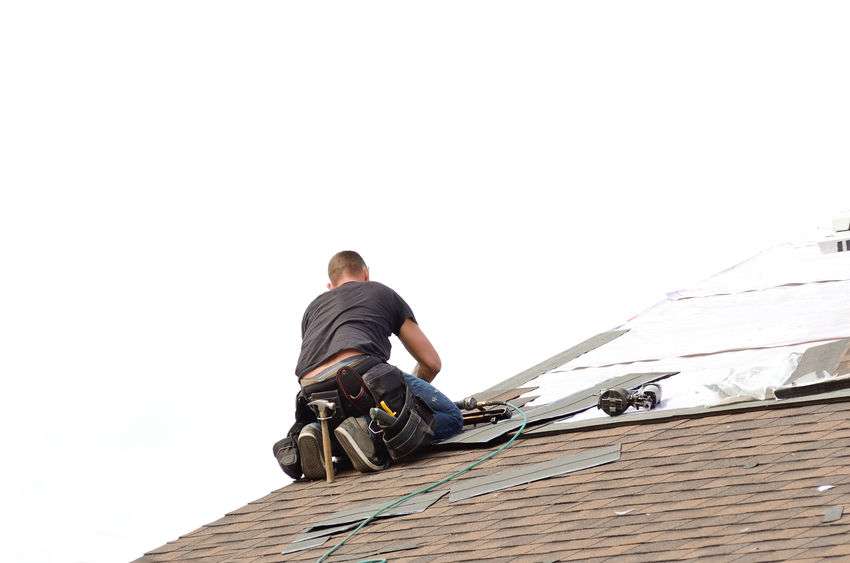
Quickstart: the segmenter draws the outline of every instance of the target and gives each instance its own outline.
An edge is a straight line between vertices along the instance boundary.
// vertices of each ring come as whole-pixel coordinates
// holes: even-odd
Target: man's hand
[[[399,338],[407,350],[418,362],[413,372],[415,376],[426,381],[431,382],[441,369],[441,361],[435,349],[416,323],[410,319],[406,319],[399,332]]]
[[[414,376],[430,383],[437,376],[437,371],[432,370],[426,367],[419,363],[414,366],[412,373]]]

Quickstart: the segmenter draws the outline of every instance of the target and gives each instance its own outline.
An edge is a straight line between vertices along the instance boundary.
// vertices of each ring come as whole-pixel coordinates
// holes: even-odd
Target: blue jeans
[[[429,383],[412,375],[404,373],[404,381],[413,394],[430,406],[434,413],[434,440],[444,440],[461,432],[463,428],[463,420],[461,412],[457,406],[442,393]]]

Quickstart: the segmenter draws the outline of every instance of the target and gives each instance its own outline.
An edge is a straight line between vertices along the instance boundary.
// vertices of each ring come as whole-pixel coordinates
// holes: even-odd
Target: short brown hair
[[[330,260],[328,266],[328,276],[333,284],[345,273],[354,274],[358,274],[365,270],[367,267],[362,257],[357,252],[349,250],[337,252]]]

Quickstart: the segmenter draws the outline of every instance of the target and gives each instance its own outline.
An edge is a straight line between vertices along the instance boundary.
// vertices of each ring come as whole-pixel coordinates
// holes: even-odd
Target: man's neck
[[[355,277],[343,277],[336,283],[333,289],[334,289],[338,288],[347,283],[352,282],[362,282],[366,281],[361,278]]]

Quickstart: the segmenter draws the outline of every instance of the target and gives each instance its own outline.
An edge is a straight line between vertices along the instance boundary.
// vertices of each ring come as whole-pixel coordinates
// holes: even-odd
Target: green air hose
[[[527,416],[520,408],[508,403],[503,403],[521,416],[522,422],[519,428],[509,440],[496,449],[488,453],[466,466],[431,484],[426,485],[392,501],[377,510],[366,518],[343,539],[327,551],[316,562],[323,563],[334,553],[342,547],[363,528],[387,511],[398,506],[410,499],[433,490],[441,485],[451,481],[466,473],[510,447],[519,437],[523,432],[527,423]],[[386,559],[362,560],[358,563],[386,563]]]

